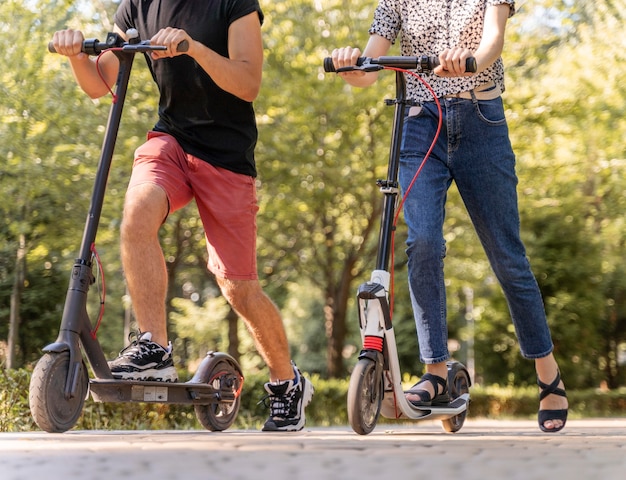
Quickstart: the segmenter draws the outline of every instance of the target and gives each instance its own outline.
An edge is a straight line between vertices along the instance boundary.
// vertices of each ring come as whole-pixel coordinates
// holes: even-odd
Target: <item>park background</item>
[[[504,101],[518,167],[522,235],[544,300],[560,366],[575,415],[623,415],[626,410],[626,160],[625,1],[518,0],[516,15],[509,20],[503,56],[507,73]],[[255,106],[260,134],[257,151],[259,211],[258,265],[263,286],[282,311],[296,364],[316,381],[318,392],[311,407],[313,422],[330,423],[344,421],[346,383],[360,347],[355,307],[356,287],[368,278],[374,263],[382,198],[375,181],[385,177],[393,109],[384,104],[394,93],[394,75],[382,73],[376,86],[357,90],[323,69],[323,60],[336,46],[365,46],[376,0],[261,0],[265,51],[264,82]],[[72,264],[80,243],[111,97],[91,101],[74,83],[68,61],[45,50],[54,31],[68,27],[82,29],[87,37],[105,38],[118,2],[111,0],[4,0],[0,9],[0,207],[4,220],[0,225],[0,431],[33,428],[26,406],[28,377],[44,346],[56,339]],[[472,413],[482,415],[530,415],[537,407],[534,365],[520,356],[506,304],[454,186],[449,195],[445,235],[448,249],[446,264],[450,336],[455,358],[471,366],[474,382]],[[168,298],[169,329],[181,378],[188,378],[207,350],[227,351],[241,362],[247,380],[242,425],[254,425],[266,370],[240,321],[223,300],[211,275],[207,275],[203,231],[193,205],[170,216],[161,233],[170,279]],[[156,119],[157,93],[143,59],[138,57],[132,75],[96,246],[106,275],[106,311],[97,334],[109,358],[116,355],[134,326],[119,259],[118,237],[123,198],[134,151]],[[394,321],[400,359],[408,380],[422,372],[406,283],[405,230],[401,218],[396,232]],[[128,414],[145,422],[125,425],[163,426],[163,421],[185,426],[177,408],[133,406],[124,410],[88,403],[82,425],[91,428],[115,424],[102,419]],[[96,318],[100,300],[94,286],[90,309]]]

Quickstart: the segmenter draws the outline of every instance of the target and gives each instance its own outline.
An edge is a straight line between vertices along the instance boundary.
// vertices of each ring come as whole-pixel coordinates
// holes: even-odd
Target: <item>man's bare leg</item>
[[[294,378],[294,372],[291,360],[287,338],[281,316],[276,306],[263,291],[258,280],[237,280],[218,278],[217,280],[223,294],[234,309],[243,319],[255,342],[257,350],[269,368],[271,381],[289,380]]]
[[[167,273],[164,257],[159,241],[158,232],[168,212],[167,196],[161,188],[152,184],[142,184],[129,189],[126,195],[121,233],[121,257],[127,283],[136,319],[140,330],[152,333],[152,341],[166,348],[168,344],[165,305],[167,290]]]

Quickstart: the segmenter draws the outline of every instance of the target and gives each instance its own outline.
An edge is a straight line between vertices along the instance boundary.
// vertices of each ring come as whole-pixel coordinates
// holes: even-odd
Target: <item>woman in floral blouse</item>
[[[506,22],[515,11],[514,0],[379,0],[369,32],[370,39],[362,54],[358,48],[347,47],[335,49],[331,54],[336,68],[354,65],[359,57],[384,57],[399,36],[402,56],[433,55],[439,57],[440,66],[423,78],[431,85],[441,104],[443,119],[441,135],[423,169],[404,200],[404,215],[408,228],[407,248],[410,292],[418,334],[421,361],[426,364],[426,373],[406,394],[409,401],[416,405],[435,405],[449,402],[446,363],[450,356],[447,346],[446,304],[443,264],[446,250],[443,229],[447,190],[454,180],[457,186],[492,267],[504,291],[523,357],[534,360],[540,389],[539,427],[546,432],[556,432],[564,427],[567,417],[567,399],[553,352],[553,345],[540,292],[530,267],[519,231],[520,224],[516,188],[515,157],[510,143],[501,95],[505,91],[502,53]],[[431,93],[414,76],[407,76],[407,98],[417,100],[418,106],[409,108],[404,127],[399,178],[403,192],[407,191],[435,135],[438,123],[438,111]],[[338,74],[355,87],[367,87],[377,80],[377,72],[350,71]],[[467,57],[475,57],[477,64],[477,73],[465,72]]]

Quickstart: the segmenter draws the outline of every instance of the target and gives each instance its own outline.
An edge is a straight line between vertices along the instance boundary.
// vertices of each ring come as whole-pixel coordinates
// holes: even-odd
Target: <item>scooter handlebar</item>
[[[324,58],[324,68],[325,72],[339,72],[360,70],[363,71],[377,71],[387,67],[399,68],[409,70],[419,70],[423,72],[430,71],[440,65],[439,58],[435,56],[429,56],[424,55],[420,56],[382,56],[377,58],[365,57],[358,57],[356,64],[357,65],[335,69],[333,61],[331,57]],[[477,69],[477,64],[474,57],[469,57],[466,61],[466,71],[474,73]]]
[[[81,51],[90,55],[97,55],[108,49],[115,48],[120,48],[124,51],[144,52],[166,50],[166,46],[156,45],[151,45],[149,40],[133,43],[125,42],[118,34],[108,34],[106,42],[101,42],[97,39],[84,39]],[[177,45],[177,51],[182,53],[187,52],[189,48],[188,40],[184,40]],[[52,40],[47,46],[49,53],[57,53]]]

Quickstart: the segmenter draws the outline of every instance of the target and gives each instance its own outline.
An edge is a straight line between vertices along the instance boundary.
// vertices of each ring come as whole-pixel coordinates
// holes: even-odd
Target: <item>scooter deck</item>
[[[208,404],[233,402],[237,399],[233,391],[226,390],[217,390],[212,386],[204,383],[184,382],[169,382],[147,381],[90,379],[89,385],[91,394],[94,400],[98,402],[132,402],[155,403],[198,404]]]
[[[381,415],[387,418],[396,419],[406,418],[413,419],[429,419],[433,420],[446,419],[453,417],[462,413],[467,410],[470,397],[469,393],[465,393],[446,405],[438,406],[416,406],[409,404],[409,408],[401,408],[395,404],[394,395],[385,395],[381,407]]]

